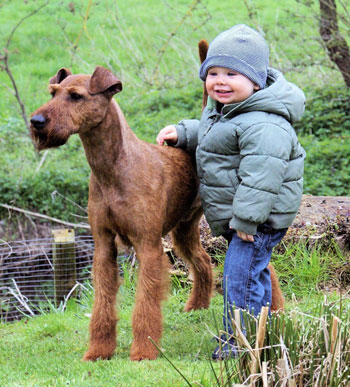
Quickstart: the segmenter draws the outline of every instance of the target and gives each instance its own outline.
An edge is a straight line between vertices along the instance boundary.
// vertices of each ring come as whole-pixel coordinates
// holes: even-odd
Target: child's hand
[[[156,139],[158,145],[164,145],[165,140],[166,141],[172,143],[176,143],[178,139],[178,136],[177,131],[174,125],[171,125],[167,126],[160,131]]]
[[[236,233],[237,231],[237,236],[243,240],[247,242],[254,242],[254,236],[252,235],[247,234],[244,232],[237,230]]]

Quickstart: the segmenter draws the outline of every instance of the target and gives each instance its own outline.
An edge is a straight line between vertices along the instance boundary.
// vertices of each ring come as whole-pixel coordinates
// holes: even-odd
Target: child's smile
[[[239,73],[227,68],[217,67],[213,67],[209,69],[206,80],[206,86],[209,96],[213,99],[223,104],[229,104],[243,101],[252,95],[255,91],[259,90],[259,86],[253,83],[250,79]]]
[[[214,94],[215,92],[219,99],[220,98],[229,98],[233,95],[233,91],[231,90],[215,89],[214,90]]]

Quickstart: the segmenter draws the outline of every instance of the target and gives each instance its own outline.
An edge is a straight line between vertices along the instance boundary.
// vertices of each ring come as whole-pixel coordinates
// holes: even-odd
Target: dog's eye
[[[80,94],[76,93],[72,92],[74,93],[70,93],[70,97],[71,99],[77,101],[75,100],[79,100],[83,98],[84,97]]]

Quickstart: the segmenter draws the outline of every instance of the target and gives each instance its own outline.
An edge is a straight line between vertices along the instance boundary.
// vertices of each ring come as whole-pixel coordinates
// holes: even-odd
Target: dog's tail
[[[271,311],[276,312],[285,310],[284,309],[284,298],[280,287],[278,278],[274,268],[270,263],[268,267],[270,271],[272,290],[272,298]]]
[[[206,58],[209,45],[207,41],[205,40],[200,40],[198,44],[198,46],[200,62],[203,63]],[[203,90],[202,109],[206,108],[208,95],[204,82],[203,86]]]

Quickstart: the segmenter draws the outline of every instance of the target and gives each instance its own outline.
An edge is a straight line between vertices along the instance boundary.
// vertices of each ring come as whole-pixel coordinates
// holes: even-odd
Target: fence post
[[[75,285],[76,281],[76,268],[75,245],[75,234],[73,229],[60,229],[56,230],[52,230],[53,237],[54,239],[52,248],[54,272],[54,284],[55,306],[58,307],[65,297]]]

